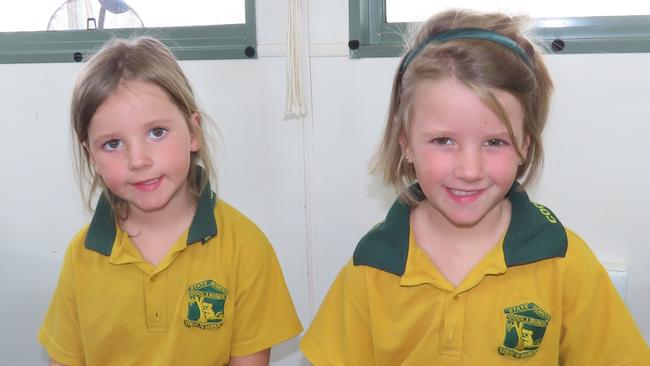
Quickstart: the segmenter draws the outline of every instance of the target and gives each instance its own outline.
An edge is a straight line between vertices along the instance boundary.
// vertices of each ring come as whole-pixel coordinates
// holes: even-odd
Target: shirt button
[[[151,277],[151,281],[154,282],[158,279],[158,275],[154,275]]]
[[[460,294],[457,294],[453,296],[454,301],[455,300],[458,300],[460,298]]]

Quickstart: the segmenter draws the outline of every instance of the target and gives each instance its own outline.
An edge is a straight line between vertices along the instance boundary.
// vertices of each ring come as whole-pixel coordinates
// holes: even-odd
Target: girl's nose
[[[134,170],[140,170],[145,169],[151,167],[153,161],[150,153],[147,148],[144,144],[132,144],[129,148],[129,169]]]
[[[460,179],[470,182],[482,179],[484,171],[483,166],[483,160],[481,155],[481,151],[477,151],[473,149],[464,149],[459,152],[455,169],[455,176]]]

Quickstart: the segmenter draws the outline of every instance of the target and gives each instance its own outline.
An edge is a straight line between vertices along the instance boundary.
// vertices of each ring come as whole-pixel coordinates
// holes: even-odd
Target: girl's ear
[[[522,143],[521,150],[520,150],[522,155],[520,164],[523,164],[527,159],[529,146],[530,144],[530,135],[526,135]]]
[[[96,165],[95,164],[94,158],[88,145],[87,141],[81,143],[82,148],[84,149],[92,165]]]
[[[399,135],[398,142],[400,146],[402,155],[407,157],[413,154],[409,154],[409,151],[408,140],[404,132],[403,130]],[[408,162],[408,157],[407,160]]]
[[[91,164],[94,171],[97,175],[101,176],[101,172],[99,171],[95,160],[87,141],[81,143],[82,148],[84,149],[90,163]]]
[[[195,152],[199,151],[201,146],[200,140],[201,132],[200,134],[201,124],[200,126],[201,120],[201,115],[197,112],[193,112],[190,117],[190,122],[189,120],[190,128],[190,138],[191,136],[190,145],[190,151]]]

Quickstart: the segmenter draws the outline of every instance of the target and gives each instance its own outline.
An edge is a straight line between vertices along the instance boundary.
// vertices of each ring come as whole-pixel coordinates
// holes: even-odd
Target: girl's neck
[[[195,211],[197,203],[195,198],[188,189],[184,189],[176,194],[163,208],[155,211],[143,211],[131,205],[128,209],[128,215],[126,219],[120,221],[120,227],[124,230],[131,236],[136,236],[144,230],[164,230],[170,228],[176,228],[181,223],[188,228]]]
[[[479,221],[473,225],[469,226],[458,226],[448,220],[441,212],[437,210],[426,201],[420,204],[414,209],[412,215],[416,215],[411,222],[417,227],[417,232],[429,238],[435,238],[441,243],[454,243],[454,245],[471,245],[495,243],[501,238],[507,229],[510,219],[511,208],[509,200],[505,199],[491,210]]]
[[[132,208],[126,220],[120,220],[120,228],[126,232],[144,260],[156,266],[164,259],[174,244],[190,226],[197,206],[196,200],[189,190],[184,190],[182,195],[177,194],[161,209],[154,212],[145,212]]]
[[[487,253],[498,244],[500,239],[506,231],[510,221],[511,209],[509,200],[505,200],[495,207],[475,225],[467,226],[457,226],[452,223],[443,215],[426,202],[419,204],[411,213],[410,221],[416,243],[427,255],[431,262],[448,281],[455,287],[459,286],[462,281]]]

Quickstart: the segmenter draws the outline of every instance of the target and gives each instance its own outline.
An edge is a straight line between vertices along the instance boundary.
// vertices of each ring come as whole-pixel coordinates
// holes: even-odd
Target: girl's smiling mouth
[[[149,192],[157,189],[160,185],[162,181],[162,177],[158,177],[153,179],[137,182],[132,184],[136,189],[146,192]]]
[[[449,187],[445,187],[449,197],[455,202],[460,203],[470,203],[475,201],[479,199],[485,191],[486,189],[465,190],[457,189]]]

